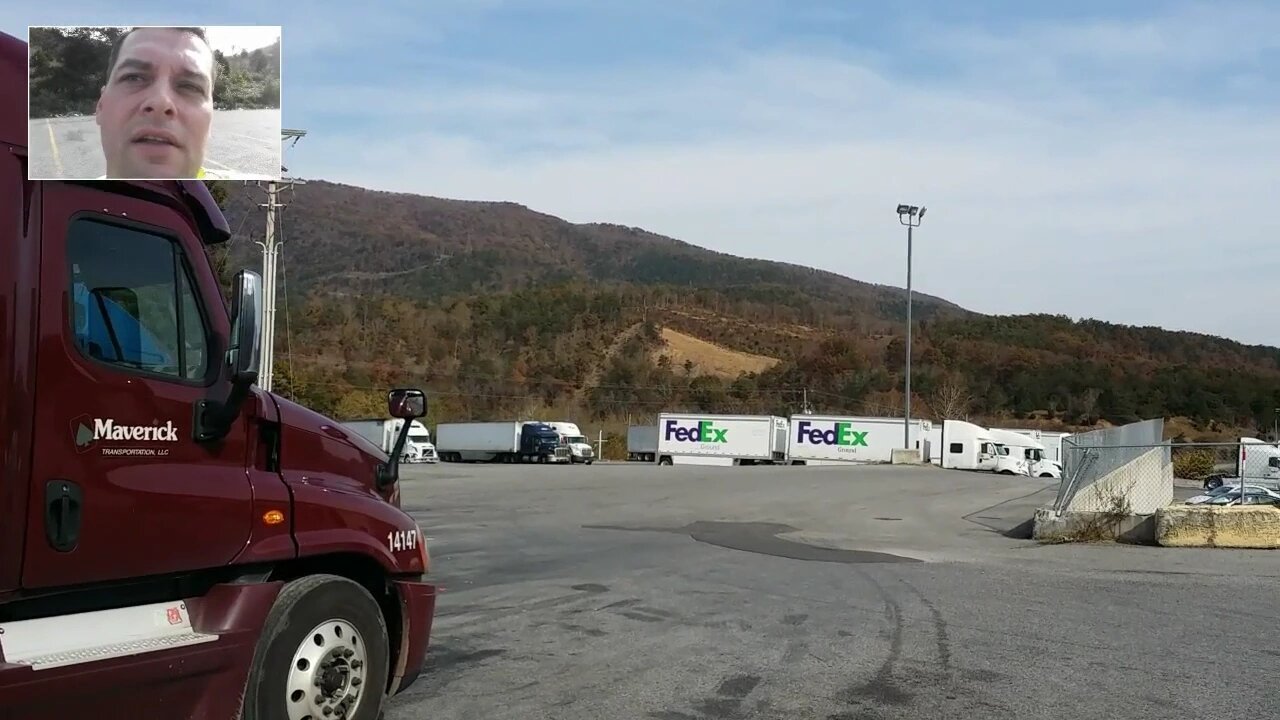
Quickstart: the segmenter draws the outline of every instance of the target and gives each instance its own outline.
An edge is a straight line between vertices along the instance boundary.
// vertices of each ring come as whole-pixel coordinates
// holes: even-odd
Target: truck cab
[[[379,717],[387,698],[412,684],[423,666],[436,600],[422,530],[399,506],[398,459],[330,419],[256,386],[263,340],[261,276],[246,270],[236,276],[229,307],[205,250],[230,238],[230,228],[205,185],[197,181],[28,181],[25,118],[27,45],[0,32],[0,329],[0,652],[0,704],[13,718],[208,718]],[[426,415],[426,397],[415,389],[388,392],[388,413],[409,421]]]
[[[405,446],[407,450],[408,462],[421,463],[438,463],[438,457],[428,429],[423,423],[412,419]],[[399,434],[398,426],[394,434]],[[401,424],[407,421],[399,420]]]
[[[1061,478],[1062,470],[1058,461],[1047,458],[1046,447],[1032,435],[999,428],[989,428],[988,432],[997,442],[998,454],[996,472],[1004,474],[1015,474],[1043,478]]]
[[[409,424],[408,436],[399,456],[401,463],[436,463],[439,459],[428,428],[419,420],[406,420],[398,418],[364,418],[342,422],[344,427],[353,431],[380,447],[383,452],[390,453],[395,446],[406,422]]]
[[[591,464],[595,458],[595,451],[590,443],[575,423],[565,422],[549,422],[548,424],[559,434],[560,444],[568,449],[569,462]]]
[[[993,472],[997,470],[999,459],[999,445],[989,430],[975,424],[960,420],[944,419],[939,436],[940,468],[986,472]]]

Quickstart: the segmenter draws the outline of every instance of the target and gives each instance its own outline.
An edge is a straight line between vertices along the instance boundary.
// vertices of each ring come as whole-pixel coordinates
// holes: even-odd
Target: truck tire
[[[387,627],[378,603],[364,587],[348,579],[331,575],[313,575],[294,580],[284,587],[272,607],[256,648],[244,699],[242,720],[300,720],[309,716],[315,720],[338,717],[337,706],[346,704],[348,720],[377,720],[382,714],[389,671],[389,641]]]

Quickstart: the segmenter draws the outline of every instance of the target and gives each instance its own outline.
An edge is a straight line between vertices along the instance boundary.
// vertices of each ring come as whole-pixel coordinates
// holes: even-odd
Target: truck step
[[[0,645],[6,662],[31,666],[35,671],[130,656],[216,641],[217,635],[198,633],[192,628],[186,604],[176,601],[0,624]]]

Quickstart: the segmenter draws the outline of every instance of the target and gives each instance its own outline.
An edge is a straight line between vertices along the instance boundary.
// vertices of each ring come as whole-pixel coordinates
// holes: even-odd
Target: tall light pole
[[[897,208],[901,224],[907,226],[907,304],[905,372],[904,449],[910,449],[911,388],[912,330],[912,234],[914,227],[918,228],[927,208],[912,205],[900,204]]]

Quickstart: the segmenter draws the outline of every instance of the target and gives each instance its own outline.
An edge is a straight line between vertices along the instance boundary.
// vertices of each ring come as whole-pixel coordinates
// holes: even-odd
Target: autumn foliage
[[[313,181],[286,196],[276,358],[277,390],[338,418],[380,413],[386,388],[409,384],[426,388],[432,403],[429,420],[496,419],[552,413],[584,423],[643,421],[663,410],[796,413],[805,398],[815,411],[891,415],[902,412],[905,293],[795,266],[736,258],[638,230],[606,225],[576,225],[508,203],[477,203],[385,193]],[[1056,427],[1082,427],[1170,415],[1237,428],[1269,427],[1280,404],[1280,351],[1202,335],[1042,315],[983,317],[936,298],[916,295],[913,345],[912,414]],[[729,348],[781,360],[768,370],[732,378],[707,376],[657,360],[664,326]],[[226,271],[259,264],[253,239],[262,235],[255,188],[231,187],[224,201],[233,228],[245,228],[230,245]]]

